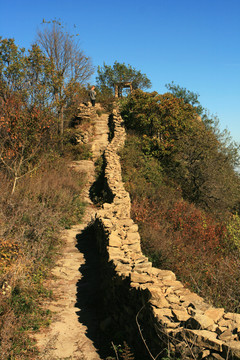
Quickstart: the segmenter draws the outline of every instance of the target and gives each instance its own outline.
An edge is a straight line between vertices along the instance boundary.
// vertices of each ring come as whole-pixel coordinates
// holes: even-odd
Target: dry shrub
[[[14,312],[9,309],[9,306],[8,308],[8,312],[6,308],[5,310],[5,314],[0,318],[0,337],[1,341],[0,354],[0,358],[1,360],[5,360],[9,358],[9,355],[13,355],[11,350],[12,346],[11,339],[13,339],[16,331],[17,325],[16,317],[14,316]],[[2,298],[1,300],[0,298],[1,309],[3,305],[3,303]]]
[[[132,208],[133,214],[136,220],[140,220],[139,227],[143,245],[143,250],[149,257],[155,266],[164,269],[168,269],[174,271],[180,280],[197,293],[206,298],[216,306],[225,307],[226,311],[240,312],[240,305],[239,301],[240,297],[239,283],[240,279],[240,261],[238,253],[230,253],[226,254],[224,249],[221,244],[221,235],[218,231],[218,225],[209,219],[204,219],[204,215],[197,209],[194,210],[194,206],[186,203],[185,213],[178,214],[179,218],[178,226],[176,226],[176,218],[172,219],[168,219],[169,209],[163,215],[163,208],[160,209],[158,217],[157,212],[150,214],[152,208],[146,201],[139,203],[135,200]],[[139,217],[139,208],[142,208],[141,217]],[[159,208],[162,206],[159,202]]]
[[[47,162],[43,162],[42,167],[30,176],[21,179],[14,194],[10,196],[11,186],[7,178],[0,172],[0,185],[3,190],[0,195],[0,311],[0,320],[2,340],[0,346],[2,359],[14,358],[21,359],[33,359],[34,347],[27,337],[25,332],[36,330],[41,326],[48,324],[49,313],[42,309],[40,305],[52,293],[44,285],[49,273],[49,268],[53,265],[61,245],[60,229],[81,221],[84,208],[81,198],[81,192],[84,181],[84,177],[70,169],[64,159],[51,159]]]

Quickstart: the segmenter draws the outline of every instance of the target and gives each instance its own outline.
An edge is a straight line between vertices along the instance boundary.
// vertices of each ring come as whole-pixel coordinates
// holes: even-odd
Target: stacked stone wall
[[[106,163],[105,175],[108,186],[113,195],[113,203],[105,203],[97,213],[94,228],[102,263],[102,285],[105,313],[105,317],[102,322],[102,330],[106,331],[118,327],[124,330],[126,341],[142,352],[142,359],[155,358],[166,347],[184,359],[240,359],[240,314],[228,313],[221,308],[215,308],[206,302],[198,295],[185,288],[181,282],[177,281],[173,272],[152,267],[152,263],[142,254],[138,229],[138,225],[134,223],[130,216],[131,204],[129,193],[125,189],[122,181],[120,160],[118,152],[124,145],[126,135],[122,118],[118,110],[114,110],[111,118],[114,125],[114,135],[104,154]]]

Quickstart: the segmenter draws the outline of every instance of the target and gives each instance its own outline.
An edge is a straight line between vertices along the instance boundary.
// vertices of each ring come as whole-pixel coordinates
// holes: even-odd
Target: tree
[[[29,107],[23,96],[16,94],[11,94],[7,99],[0,108],[0,165],[4,167],[11,179],[13,179],[12,193],[14,192],[18,180],[35,169],[39,164],[39,155],[50,146],[50,141],[51,137],[50,128],[52,125],[52,116],[47,109],[42,109],[41,105],[36,105]]]
[[[196,112],[200,115],[202,115],[204,111],[204,109],[201,105],[198,99],[199,98],[199,94],[186,89],[186,88],[181,87],[172,81],[172,82],[165,85],[165,86],[175,97],[183,99],[185,103],[190,104],[195,108]]]
[[[122,102],[122,114],[127,128],[131,129],[141,135],[141,147],[145,154],[155,157],[159,160],[165,172],[182,191],[184,198],[204,209],[220,215],[232,210],[238,205],[240,183],[239,175],[234,171],[239,159],[239,147],[228,138],[226,133],[219,132],[211,127],[206,127],[205,123],[196,120],[196,108],[187,102],[181,97],[179,98],[170,93],[160,95],[156,92],[147,93],[137,89]]]
[[[184,102],[193,106],[195,110],[198,115],[197,119],[202,121],[206,127],[212,130],[217,130],[218,132],[218,123],[219,121],[216,115],[214,115],[210,114],[208,110],[202,106],[199,100],[199,94],[189,90],[176,84],[172,81],[171,83],[165,85],[166,87],[175,97],[183,99]]]
[[[11,92],[22,91],[24,87],[25,81],[25,65],[24,61],[25,55],[24,56],[25,50],[24,48],[20,48],[15,44],[14,39],[2,39],[0,36],[0,95],[2,100],[5,101]]]
[[[216,138],[221,146],[221,150],[230,160],[231,158],[231,163],[235,168],[239,166],[240,156],[240,145],[233,141],[231,136],[228,130],[220,131],[219,126],[219,118],[215,115],[210,115],[208,110],[202,107],[199,101],[199,94],[186,89],[177,85],[173,82],[165,85],[171,92],[174,96],[183,100],[187,104],[191,104],[196,112],[197,114],[201,115],[201,119],[204,124],[206,129],[213,133]]]
[[[60,23],[56,21],[53,21],[49,23],[45,23],[45,27],[42,31],[38,31],[37,37],[37,41],[45,55],[50,60],[49,83],[52,99],[54,102],[55,110],[58,118],[60,129],[60,133],[63,134],[64,122],[64,109],[65,105],[69,100],[73,94],[72,90],[76,88],[73,84],[78,83],[82,85],[85,84],[93,73],[93,69],[90,58],[86,56],[79,46],[79,45],[74,36],[63,30],[63,28]]]
[[[159,156],[161,158],[166,155],[169,151],[172,152],[175,147],[175,143],[181,133],[194,126],[196,122],[195,119],[196,113],[194,109],[190,104],[186,104],[183,99],[179,99],[168,93],[161,95],[156,92],[149,93],[137,90],[130,95],[122,105],[122,113],[127,128],[132,129],[143,135],[143,139],[149,147],[149,151],[154,153],[155,156]]]
[[[176,151],[169,157],[167,172],[181,187],[185,198],[206,210],[216,214],[225,215],[234,208],[239,199],[240,180],[238,175],[234,170],[234,166],[235,162],[234,153],[227,151],[222,143],[218,141],[214,133],[210,130],[202,126],[192,128],[190,131],[183,133],[176,143]]]
[[[14,39],[0,39],[0,100],[6,102],[9,97],[13,94],[23,96],[28,105],[32,106],[37,103],[49,108],[49,88],[48,83],[50,67],[50,64],[47,58],[46,58],[37,44],[33,44],[27,53],[24,48],[20,48],[15,44]]]
[[[0,39],[0,67],[1,71],[0,82],[0,167],[5,170],[13,181],[12,193],[16,186],[17,180],[29,173],[38,166],[38,160],[41,152],[47,148],[47,140],[51,138],[50,129],[52,126],[52,114],[47,97],[48,93],[47,81],[48,77],[49,62],[36,44],[33,44],[30,50],[26,54],[25,49],[21,49],[15,44],[14,39]]]
[[[104,63],[103,67],[98,66],[98,75],[96,79],[98,87],[102,91],[110,90],[114,94],[114,84],[124,82],[131,82],[134,89],[147,89],[151,87],[151,81],[147,78],[146,74],[142,74],[139,70],[137,70],[130,65],[125,65],[125,63],[120,63],[115,60],[113,66],[107,65]]]

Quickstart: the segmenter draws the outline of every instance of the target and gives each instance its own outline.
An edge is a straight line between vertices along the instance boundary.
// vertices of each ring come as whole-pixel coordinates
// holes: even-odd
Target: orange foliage
[[[29,154],[35,150],[36,146],[39,146],[53,122],[52,117],[46,113],[46,110],[42,110],[40,105],[29,106],[21,97],[15,94],[12,94],[3,102],[0,111],[0,137],[2,140],[3,147],[1,150],[3,160],[13,160],[19,152],[25,151],[25,153]]]
[[[16,259],[20,251],[19,246],[16,242],[12,242],[7,240],[1,239],[0,240],[0,267],[4,267],[9,266],[12,262],[12,261]]]

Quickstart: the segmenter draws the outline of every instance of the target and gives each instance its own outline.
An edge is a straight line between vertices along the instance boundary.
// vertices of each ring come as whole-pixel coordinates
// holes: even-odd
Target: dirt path
[[[88,181],[84,194],[85,199],[88,203],[82,224],[74,226],[70,230],[66,230],[62,233],[66,244],[63,248],[63,254],[52,271],[55,278],[52,282],[51,287],[56,300],[52,301],[45,306],[53,312],[52,322],[49,328],[42,331],[35,336],[40,351],[39,360],[68,360],[72,359],[93,360],[97,360],[101,359],[97,352],[98,336],[98,326],[96,309],[96,305],[98,289],[98,266],[97,255],[92,236],[88,226],[91,222],[95,215],[96,210],[88,197],[89,189],[94,179],[94,163],[90,160],[85,160],[74,162],[73,166],[78,172],[86,171]],[[104,113],[100,118],[96,117],[96,137],[92,144],[93,159],[95,159],[101,154],[108,144],[107,136],[108,128],[108,116]]]

